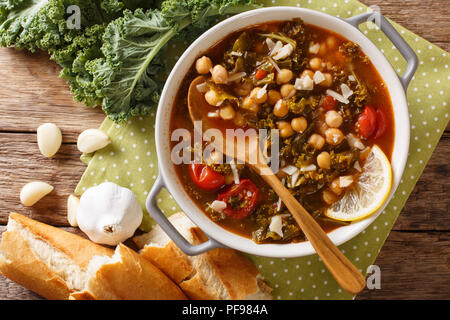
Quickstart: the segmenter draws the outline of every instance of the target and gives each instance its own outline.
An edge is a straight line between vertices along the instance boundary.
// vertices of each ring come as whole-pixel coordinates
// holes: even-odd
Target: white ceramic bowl
[[[156,145],[158,157],[160,176],[168,190],[187,216],[210,237],[225,246],[251,254],[272,257],[296,257],[309,255],[316,253],[309,241],[292,244],[256,244],[251,240],[228,231],[211,221],[197,206],[190,198],[184,189],[176,173],[171,160],[169,123],[176,93],[184,77],[199,55],[203,53],[229,34],[255,24],[273,21],[282,21],[300,17],[308,24],[331,30],[360,45],[361,49],[370,59],[384,80],[388,88],[394,109],[395,123],[395,139],[392,157],[393,180],[392,189],[386,202],[375,214],[361,221],[337,229],[328,234],[333,243],[339,245],[356,236],[373,222],[385,208],[398,186],[406,164],[408,153],[410,134],[408,106],[404,89],[402,83],[390,64],[377,47],[356,28],[344,20],[319,12],[306,9],[289,7],[271,7],[246,12],[232,17],[218,24],[204,33],[194,42],[188,48],[180,58],[171,72],[163,90],[159,104],[156,119]]]

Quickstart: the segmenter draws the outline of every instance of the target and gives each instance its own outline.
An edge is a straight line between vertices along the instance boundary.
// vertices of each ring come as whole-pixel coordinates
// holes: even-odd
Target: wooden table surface
[[[73,102],[67,84],[58,77],[59,67],[49,61],[45,54],[32,54],[11,49],[0,49],[0,177],[0,235],[5,229],[8,213],[14,211],[25,214],[35,219],[76,232],[74,228],[68,228],[66,217],[66,198],[72,193],[86,166],[79,160],[80,154],[76,147],[76,138],[83,129],[98,127],[104,118],[103,111],[96,109],[90,109]],[[450,132],[447,127],[432,157],[392,230],[375,263],[381,268],[381,290],[365,290],[356,298],[361,299],[450,299],[450,236],[448,160],[450,156]],[[450,7],[448,0],[362,0],[367,5],[378,5],[384,15],[447,51],[450,51],[450,29],[449,25]],[[54,122],[61,128],[63,135],[63,146],[53,159],[45,159],[39,152],[36,141],[36,128],[44,122]],[[55,191],[31,208],[23,207],[19,201],[19,191],[25,183],[36,179],[47,181],[55,187]],[[41,299],[37,295],[0,276],[0,299]],[[12,73],[17,81],[5,81]]]

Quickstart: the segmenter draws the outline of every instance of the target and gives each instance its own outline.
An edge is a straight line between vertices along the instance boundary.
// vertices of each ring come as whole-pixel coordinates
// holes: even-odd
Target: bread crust
[[[30,246],[27,240],[23,238],[17,230],[12,230],[8,229],[2,236],[2,240],[0,244],[0,251],[4,257],[0,259],[0,270],[3,275],[31,290],[48,299],[68,299],[71,293],[74,292],[61,277],[35,255]],[[101,246],[81,237],[26,217],[16,213],[11,213],[9,218],[20,225],[23,228],[25,228],[36,237],[51,245],[54,249],[64,253],[68,257],[81,267],[86,268],[91,258],[95,255],[103,255],[112,256],[113,250]]]
[[[187,299],[179,287],[174,284],[165,274],[151,263],[123,244],[119,244],[116,251],[120,256],[120,261],[104,264],[96,271],[89,281],[87,289],[83,294],[90,299],[103,300],[107,299],[112,300],[182,300]],[[78,299],[84,298],[79,293],[71,296]]]
[[[115,252],[111,249],[101,246],[79,236],[39,222],[13,212],[9,218],[7,231],[3,233],[0,245],[0,270],[3,275],[44,297],[48,299],[63,299],[82,300],[105,299],[187,299],[180,288],[152,263],[121,243]],[[36,255],[36,238],[40,244],[45,243],[46,253],[51,255],[57,252],[63,253],[64,258],[62,266],[66,269],[66,263],[78,270],[82,270],[86,280],[84,284],[85,288],[81,290],[70,288],[66,280],[48,265],[45,260]],[[101,265],[93,272],[89,264],[94,256],[104,257]],[[30,241],[33,241],[35,248],[31,247]],[[28,238],[30,233],[33,238]],[[23,229],[28,233],[22,233]],[[57,266],[61,268],[61,263]]]
[[[218,248],[204,253],[202,258],[205,264],[209,265],[214,272],[216,277],[221,281],[227,292],[230,300],[245,300],[247,296],[258,292],[260,289],[258,285],[257,278],[259,272],[255,266],[241,253],[235,250],[226,248]],[[198,228],[191,229],[194,240],[194,244],[199,244],[207,241],[207,238],[203,232]]]
[[[45,298],[55,300],[62,300],[68,298],[72,290],[69,289],[65,281],[54,272],[44,263],[38,260],[23,237],[19,234],[14,232],[5,232],[2,236],[2,240],[0,244],[0,250],[3,254],[0,257],[0,270],[3,275],[8,278]]]
[[[170,242],[164,247],[149,246],[141,251],[141,256],[146,259],[151,261],[177,284],[181,283],[185,279],[190,277],[195,271],[187,256],[172,242]]]
[[[134,239],[136,244],[141,247],[140,254],[154,263],[176,283],[181,287],[184,292],[190,299],[199,300],[218,300],[222,299],[241,300],[257,295],[265,299],[271,299],[270,293],[271,288],[262,282],[260,275],[256,267],[241,253],[232,249],[218,248],[199,255],[190,257],[185,254],[171,241],[164,245],[152,243],[151,232],[145,236]],[[205,234],[197,227],[193,227],[187,219],[185,225],[174,225],[185,237],[191,244],[199,244],[208,240]],[[171,216],[169,220],[183,221],[179,216],[185,214],[180,212]],[[145,238],[148,244],[142,243]]]

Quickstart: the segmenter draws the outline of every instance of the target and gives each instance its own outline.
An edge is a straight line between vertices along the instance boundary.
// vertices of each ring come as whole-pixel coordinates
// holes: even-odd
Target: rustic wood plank
[[[86,166],[79,160],[80,154],[75,144],[63,144],[54,158],[49,159],[42,156],[38,149],[35,134],[13,133],[0,133],[0,172],[2,172],[2,179],[0,179],[0,224],[5,224],[10,211],[18,211],[40,221],[59,226],[67,226],[66,211],[67,196],[73,192]],[[54,186],[55,190],[32,207],[26,207],[20,204],[19,197],[20,190],[24,184],[34,180],[42,180]]]
[[[60,67],[48,59],[48,55],[42,52],[32,53],[25,51],[18,51],[14,49],[0,48],[0,78],[4,79],[0,83],[0,131],[19,132],[35,132],[39,125],[46,122],[52,122],[58,125],[65,136],[65,142],[75,141],[80,132],[88,128],[98,128],[105,116],[100,108],[94,109],[86,108],[82,104],[74,102],[68,85],[65,80],[58,78]]]
[[[381,289],[374,289],[370,290],[366,288],[356,299],[449,299],[448,295],[450,288],[450,278],[449,274],[450,256],[450,232],[426,232],[422,233],[400,232],[393,231],[389,236],[384,246],[374,264],[379,266],[381,271]]]
[[[450,231],[450,220],[449,211],[450,199],[448,196],[448,190],[450,190],[449,170],[450,144],[450,134],[445,132],[439,143],[419,180],[405,205],[392,230],[435,230]]]

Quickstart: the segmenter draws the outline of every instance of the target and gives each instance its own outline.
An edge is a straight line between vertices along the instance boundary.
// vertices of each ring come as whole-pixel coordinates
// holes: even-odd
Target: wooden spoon
[[[352,294],[356,294],[363,290],[365,286],[365,279],[355,266],[348,260],[334,244],[316,221],[284,186],[275,174],[271,170],[262,154],[258,141],[257,135],[247,136],[247,144],[244,139],[233,139],[233,141],[226,137],[224,140],[217,139],[213,142],[215,149],[230,157],[236,158],[250,167],[255,171],[260,174],[263,179],[277,194],[288,209],[328,269],[342,288]],[[189,88],[188,97],[188,107],[192,122],[201,120],[203,129],[212,127],[212,123],[208,120],[203,108],[212,108],[206,102],[202,93],[198,92],[197,85],[205,81],[205,77],[199,76],[193,80]],[[230,143],[235,148],[224,147],[224,145],[229,146]],[[232,152],[236,150],[245,150],[245,152]]]

